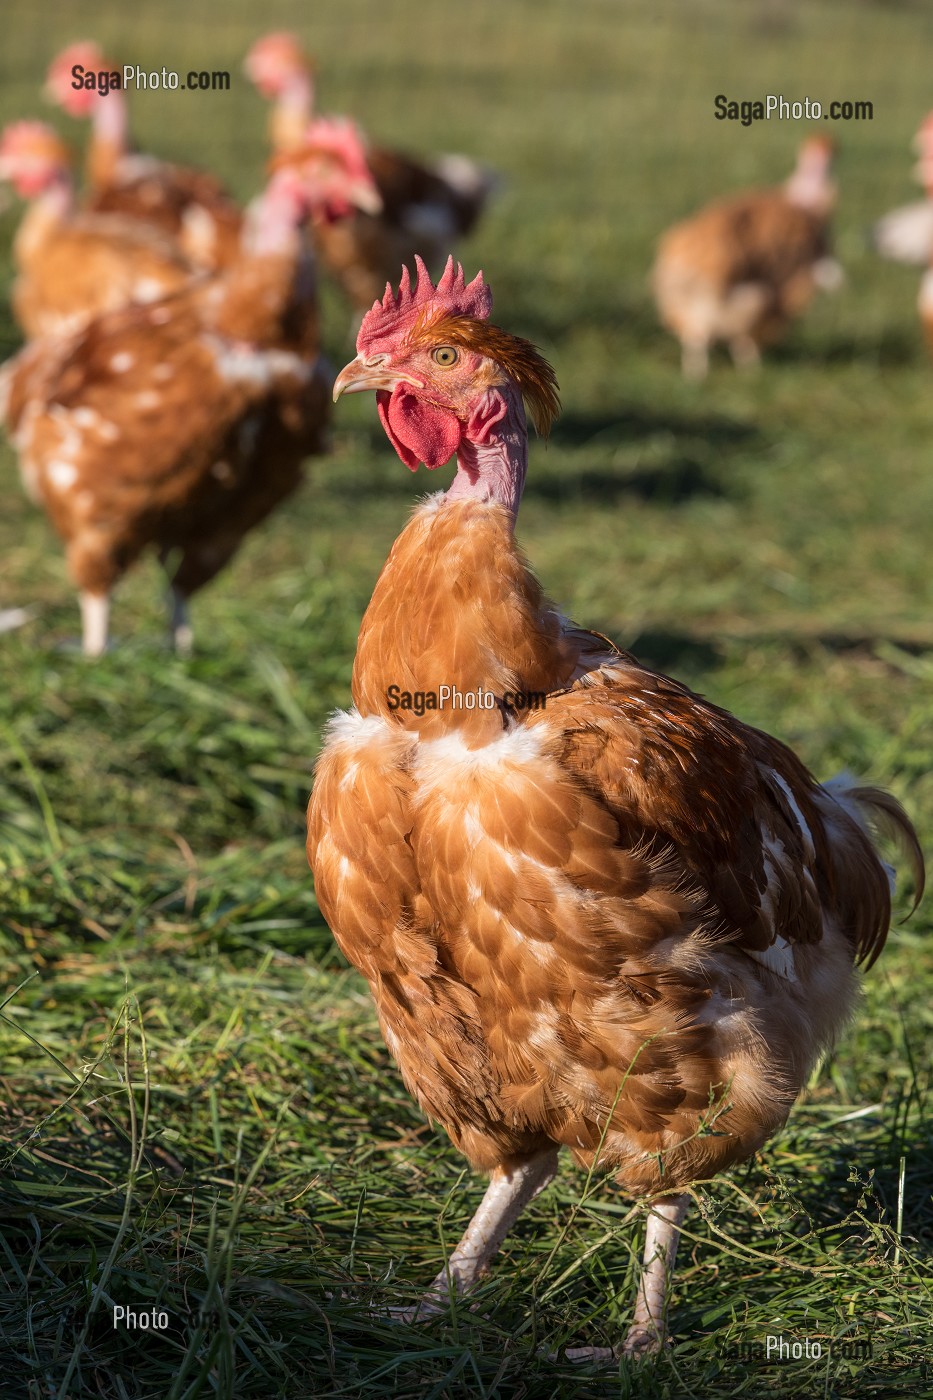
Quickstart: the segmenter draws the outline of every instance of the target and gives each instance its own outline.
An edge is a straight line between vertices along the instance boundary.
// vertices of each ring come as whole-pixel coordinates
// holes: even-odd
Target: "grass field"
[[[0,607],[32,605],[34,621],[0,638],[0,940],[7,993],[0,1018],[0,1352],[2,1396],[174,1400],[202,1397],[474,1397],[923,1396],[933,1393],[933,1147],[929,1071],[933,1017],[930,901],[891,937],[848,1035],[814,1078],[785,1131],[744,1169],[701,1189],[687,1224],[672,1304],[673,1349],[656,1361],[608,1375],[576,1372],[555,1354],[568,1342],[616,1340],[630,1308],[644,1216],[608,1184],[570,1169],[527,1211],[473,1305],[412,1329],[377,1319],[371,1308],[418,1296],[483,1191],[440,1130],[424,1122],[393,1071],[363,982],[345,967],[315,906],[303,851],[303,814],[324,717],[346,703],[357,628],[381,564],[419,489],[388,448],[369,398],[338,405],[332,454],[196,605],[197,655],[187,662],[167,654],[156,566],[140,566],[117,595],[114,651],[93,665],[61,647],[79,620],[57,539],[22,494],[9,448],[0,455]],[[556,364],[566,410],[547,449],[535,445],[518,531],[547,588],[566,611],[792,744],[820,776],[847,767],[896,791],[933,850],[933,381],[914,312],[917,273],[877,262],[863,238],[870,220],[911,196],[909,140],[928,104],[933,13],[923,5],[521,0],[450,6],[353,0],[163,3],[128,19],[126,5],[106,1],[16,10],[0,53],[2,119],[43,114],[37,91],[47,61],[67,40],[91,34],[141,66],[230,68],[229,96],[139,96],[132,115],[142,147],[215,167],[244,198],[261,182],[263,107],[237,75],[244,48],[264,28],[296,26],[319,56],[321,105],[354,113],[387,143],[471,152],[503,171],[505,189],[463,259],[486,270],[502,325],[535,338]],[[656,234],[716,192],[785,175],[802,128],[714,122],[715,93],[873,100],[874,122],[840,126],[838,245],[849,284],[819,304],[757,375],[738,375],[723,358],[702,388],[681,381],[675,345],[657,328],[645,281]],[[735,1352],[774,1333],[822,1343],[821,1360],[766,1367]],[[112,1327],[112,1305],[166,1311],[170,1327],[155,1337]],[[350,355],[345,307],[325,293],[328,352],[338,368]],[[19,210],[9,207],[0,228],[4,258]],[[843,1343],[871,1343],[872,1357],[843,1357]],[[10,350],[17,336],[5,310],[0,335]]]

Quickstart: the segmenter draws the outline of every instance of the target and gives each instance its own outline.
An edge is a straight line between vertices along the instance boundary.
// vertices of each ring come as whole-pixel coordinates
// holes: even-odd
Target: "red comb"
[[[435,287],[421,257],[415,254],[417,283],[413,290],[408,266],[403,267],[397,295],[388,282],[382,301],[377,300],[362,321],[357,341],[357,350],[372,349],[375,342],[387,339],[394,341],[414,324],[427,308],[434,304],[440,314],[466,316],[483,320],[488,319],[492,308],[492,295],[480,271],[470,283],[466,284],[462,266],[449,257],[443,273]]]

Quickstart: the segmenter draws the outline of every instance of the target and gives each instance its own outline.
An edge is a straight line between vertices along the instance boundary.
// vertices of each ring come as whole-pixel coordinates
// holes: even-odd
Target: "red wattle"
[[[384,390],[377,393],[377,407],[384,429],[403,463],[414,471],[422,461],[430,470],[444,465],[457,450],[460,444],[463,428],[458,418],[452,413],[419,400],[406,385],[399,385],[390,393]]]

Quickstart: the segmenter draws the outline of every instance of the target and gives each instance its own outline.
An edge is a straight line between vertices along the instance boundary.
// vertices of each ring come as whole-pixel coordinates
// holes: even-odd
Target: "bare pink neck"
[[[489,403],[505,401],[506,413],[487,433],[481,434],[481,440],[473,440],[465,434],[457,454],[457,473],[446,495],[448,501],[470,500],[498,504],[507,508],[514,522],[520,504],[527,468],[528,433],[523,403],[519,391],[511,385],[506,388],[489,390],[487,396]]]
[[[261,255],[297,252],[299,242],[298,229],[305,211],[299,192],[290,180],[273,177],[266,189],[247,209],[242,245],[249,254]]]
[[[306,138],[306,130],[311,118],[314,99],[314,86],[311,74],[295,74],[284,89],[273,107],[270,122],[272,143],[275,150],[284,152],[300,149]]]
[[[40,198],[41,205],[50,218],[60,219],[65,217],[73,211],[75,203],[75,187],[69,171],[63,169],[57,173]]]
[[[301,117],[306,123],[311,119],[314,97],[314,83],[310,73],[296,73],[288,83],[281,95],[280,102],[282,110],[290,114],[295,118]]]
[[[799,154],[796,167],[784,185],[785,196],[790,203],[818,214],[826,214],[834,203],[835,189],[831,176],[831,157],[828,152],[820,150],[809,150],[805,148]]]
[[[127,153],[128,131],[127,108],[122,89],[114,89],[97,101],[93,116],[93,132],[94,140],[111,149],[119,157]]]
[[[51,238],[57,236],[61,225],[73,212],[75,203],[74,187],[68,172],[60,172],[41,194],[34,200],[21,221],[14,240],[14,248],[17,262],[22,265]]]

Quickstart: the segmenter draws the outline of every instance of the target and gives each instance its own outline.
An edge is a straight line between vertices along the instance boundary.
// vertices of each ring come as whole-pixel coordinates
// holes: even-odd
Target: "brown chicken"
[[[737,365],[757,365],[761,347],[778,339],[809,303],[818,288],[832,289],[842,283],[842,271],[830,255],[829,219],[835,202],[835,187],[831,179],[832,143],[820,136],[803,142],[794,172],[782,186],[735,195],[710,205],[669,230],[661,239],[651,279],[661,322],[681,341],[683,371],[689,378],[702,378],[708,370],[710,348],[717,342],[726,342]]]
[[[459,154],[424,160],[370,145],[365,156],[381,200],[379,212],[359,212],[353,218],[316,224],[314,233],[317,255],[358,311],[364,312],[403,262],[420,250],[429,266],[441,264],[450,245],[471,232],[496,184],[495,177],[473,160]],[[263,96],[274,101],[269,130],[274,152],[286,152],[309,139],[318,140],[312,121],[314,96],[313,65],[293,34],[278,32],[256,41],[245,61],[245,72]]]
[[[204,269],[212,270],[226,265],[238,255],[242,212],[217,178],[207,172],[136,153],[130,147],[125,93],[120,86],[103,94],[95,87],[76,86],[73,71],[77,66],[85,73],[119,71],[94,43],[84,41],[67,47],[53,62],[47,75],[46,94],[72,118],[92,118],[92,131],[87,153],[88,209],[99,212],[117,213],[155,228],[178,239],[186,255]]]
[[[110,593],[120,577],[147,546],[155,546],[172,576],[172,633],[180,650],[191,646],[186,600],[224,565],[247,532],[300,483],[302,459],[324,449],[330,373],[319,352],[313,266],[299,232],[304,218],[327,215],[327,200],[307,173],[314,161],[279,170],[247,216],[240,256],[229,268],[158,303],[101,316],[79,333],[28,347],[6,367],[7,423],[18,450],[26,490],[43,505],[66,545],[69,571],[81,594],[84,652],[95,656],[106,646]]]
[[[12,292],[13,313],[26,335],[31,338],[77,329],[97,314],[136,302],[151,302],[184,285],[196,271],[173,239],[119,216],[77,212],[70,172],[70,153],[51,128],[41,122],[21,121],[7,126],[0,137],[0,179],[10,181],[19,196],[32,202],[17,230],[12,251],[18,274]]]
[[[531,344],[488,323],[492,298],[480,275],[468,285],[450,262],[436,289],[421,265],[416,291],[405,274],[397,297],[388,291],[361,324],[357,358],[338,375],[334,393],[376,391],[381,423],[405,465],[438,467],[456,452],[454,484],[419,506],[393,547],[362,623],[352,679],[353,709],[332,718],[318,763],[308,817],[308,851],[321,908],[343,952],[370,982],[385,1040],[411,1092],[476,1167],[492,1175],[484,1200],[424,1302],[429,1312],[477,1281],[523,1207],[552,1178],[561,1146],[583,1165],[609,1169],[627,1192],[651,1201],[644,1269],[624,1352],[656,1350],[665,1334],[665,1296],[690,1184],[745,1160],[782,1126],[815,1061],[849,1018],[858,986],[855,964],[871,965],[883,947],[891,914],[890,874],[876,851],[872,823],[892,830],[906,846],[920,898],[924,866],[913,828],[892,796],[843,778],[821,786],[788,748],[563,618],[543,594],[513,536],[528,461],[524,400],[539,431],[546,432],[559,407],[553,372]],[[574,1357],[606,1356],[584,1347]]]

